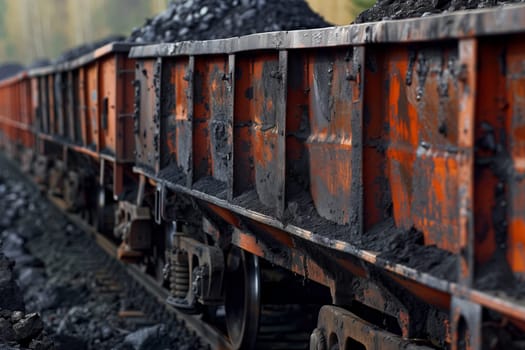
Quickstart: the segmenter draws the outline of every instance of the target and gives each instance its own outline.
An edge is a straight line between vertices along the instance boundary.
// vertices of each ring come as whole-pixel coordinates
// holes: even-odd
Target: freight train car
[[[70,210],[85,210],[98,206],[99,219],[115,213],[115,223],[104,219],[99,226],[121,243],[119,258],[147,267],[170,292],[167,303],[185,312],[201,314],[203,321],[223,322],[234,349],[252,348],[264,342],[268,314],[282,315],[297,305],[313,314],[318,326],[309,328],[310,349],[421,349],[432,348],[473,349],[522,348],[525,340],[525,232],[523,119],[525,50],[525,5],[323,29],[258,34],[237,38],[132,47],[129,58],[113,52],[117,45],[82,60],[33,72],[32,98],[22,100],[36,107],[39,147],[49,188],[57,195],[90,198],[92,186],[67,187],[65,170],[97,179],[99,204],[88,201]],[[15,143],[21,113],[12,104],[19,99],[2,100],[2,128],[6,145]],[[15,94],[23,75],[2,83],[2,94]],[[112,191],[117,202],[108,207],[104,191]],[[304,329],[305,319],[295,318],[292,329]]]
[[[521,154],[522,72],[525,56],[522,44],[524,6],[308,31],[268,33],[223,40],[169,44],[132,48],[131,57],[137,59],[136,158],[134,170],[155,184],[155,217],[157,222],[172,221],[198,226],[187,218],[182,203],[197,207],[202,217],[202,235],[178,234],[171,254],[173,305],[226,303],[227,326],[237,345],[255,338],[250,327],[258,316],[262,281],[259,260],[264,260],[330,288],[331,304],[321,308],[317,329],[312,333],[311,348],[332,349],[417,346],[411,339],[425,339],[438,346],[478,348],[495,323],[507,321],[509,334],[524,331],[524,245]],[[489,337],[485,341],[507,347],[503,343]],[[230,311],[242,319],[229,320]]]
[[[133,160],[133,148],[132,127],[134,62],[127,57],[131,45],[123,43],[114,43],[98,48],[92,52],[59,64],[30,70],[29,75],[32,81],[34,104],[32,111],[35,115],[35,125],[38,153],[34,171],[38,182],[47,185],[50,192],[64,200],[66,208],[71,211],[85,211],[88,219],[102,229],[114,221],[114,199],[122,194],[125,183],[134,181],[134,177],[131,173],[131,164]]]
[[[0,142],[8,155],[19,162],[24,170],[31,169],[34,152],[35,141],[33,100],[32,101],[31,81],[26,72],[7,78],[0,82]]]

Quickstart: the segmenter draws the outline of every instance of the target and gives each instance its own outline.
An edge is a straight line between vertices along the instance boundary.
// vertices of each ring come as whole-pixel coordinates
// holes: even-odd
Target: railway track
[[[164,306],[168,312],[172,313],[192,331],[196,333],[211,349],[215,349],[228,350],[232,348],[228,338],[217,329],[203,322],[200,316],[189,315],[181,312],[167,304],[165,302],[169,295],[168,291],[160,286],[158,282],[153,278],[136,266],[122,263],[117,260],[117,246],[94,228],[83,221],[81,217],[77,214],[69,213],[65,210],[65,206],[62,200],[51,195],[47,195],[48,200],[68,218],[73,223],[91,236],[97,244],[111,257],[141,286],[156,300]]]
[[[85,232],[89,234],[99,247],[103,249],[114,261],[127,272],[130,277],[148,292],[150,296],[165,307],[168,312],[173,314],[189,329],[197,334],[210,349],[225,350],[235,349],[229,339],[221,330],[203,320],[203,316],[187,314],[178,310],[166,303],[170,293],[158,284],[160,283],[136,265],[123,263],[117,260],[117,254],[118,247],[104,235],[88,224],[77,214],[66,212],[64,203],[61,199],[48,194],[47,198],[65,217]],[[297,320],[313,313],[303,310],[297,305],[266,305],[261,312],[261,323],[257,340],[256,349],[308,349],[309,330],[297,324]],[[316,310],[315,316],[318,312],[314,305],[312,308]]]
[[[97,294],[117,298],[124,289],[141,289],[147,293],[148,297],[139,296],[139,300],[146,299],[140,310],[132,309],[119,312],[119,316],[132,322],[149,324],[148,318],[163,314],[162,318],[176,318],[178,322],[196,335],[201,341],[205,348],[214,349],[232,349],[228,338],[217,329],[203,322],[200,316],[185,314],[165,303],[168,296],[168,291],[161,287],[155,279],[148,275],[137,266],[123,263],[117,260],[117,246],[94,228],[88,224],[77,214],[67,212],[64,208],[64,201],[48,193],[46,197],[49,203],[66,219],[88,236],[107,256],[103,257],[96,253],[89,255],[79,253],[77,248],[73,248],[61,253],[74,256],[75,264],[81,265],[84,270],[92,274],[94,288]],[[22,174],[13,162],[0,155],[0,163],[9,168],[8,172],[21,179],[24,185],[36,191],[42,191],[31,180],[27,174]],[[163,310],[155,309],[162,304]],[[126,276],[131,277],[131,283]],[[136,294],[136,291],[131,291],[131,294]],[[124,270],[127,274],[122,276]]]
[[[126,287],[122,281],[125,277],[118,275],[125,271],[139,287],[146,291],[150,298],[145,304],[146,314],[159,314],[165,311],[174,317],[187,328],[196,334],[209,349],[230,349],[234,348],[223,330],[209,324],[204,320],[202,315],[193,315],[184,313],[166,303],[169,296],[169,291],[162,287],[156,279],[146,273],[137,265],[124,263],[118,260],[118,246],[88,223],[79,214],[68,212],[64,201],[51,194],[47,193],[46,198],[53,207],[70,222],[88,236],[107,256],[108,260],[100,261],[100,257],[94,256],[76,258],[76,261],[88,271],[92,271],[97,292],[106,295],[117,295]],[[265,305],[261,313],[261,321],[256,349],[304,349],[308,347],[310,329],[298,325],[305,316],[317,315],[317,308],[313,307],[314,312],[306,311],[297,305]],[[25,184],[38,191],[44,191],[34,184],[27,175],[19,172],[14,163],[4,157],[0,157],[0,162],[9,165],[10,170],[15,172],[23,178]],[[142,311],[132,310],[127,310],[120,313],[120,317],[141,320],[145,315]],[[166,310],[161,311],[152,309],[159,304]],[[73,249],[68,254],[78,254]]]

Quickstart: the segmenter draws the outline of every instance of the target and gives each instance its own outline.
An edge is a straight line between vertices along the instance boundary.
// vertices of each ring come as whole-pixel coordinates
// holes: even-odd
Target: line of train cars
[[[309,338],[310,349],[423,349],[431,347],[458,349],[525,348],[525,6],[518,5],[411,19],[299,31],[264,33],[229,39],[137,46],[114,42],[72,61],[24,72],[0,82],[0,119],[3,149],[54,196],[61,197],[70,211],[75,211],[119,242],[119,259],[145,266],[170,292],[168,303],[187,312],[224,309],[225,326],[234,348],[254,348],[265,305],[318,305]]]

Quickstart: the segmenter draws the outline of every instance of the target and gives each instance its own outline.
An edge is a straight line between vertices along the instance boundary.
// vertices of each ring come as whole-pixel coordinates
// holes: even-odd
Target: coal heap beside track
[[[490,0],[403,0],[378,0],[374,6],[369,9],[364,11],[355,19],[354,23],[364,23],[385,20],[412,18],[441,13],[472,9],[493,7],[508,4],[525,2],[524,0],[506,0],[504,1]]]
[[[184,1],[172,1],[166,10],[152,19],[148,19],[143,27],[134,30],[127,41],[137,43],[147,43],[170,42],[190,40],[206,40],[232,37],[261,32],[327,27],[331,25],[309,8],[308,4],[303,0],[188,0]]]
[[[7,350],[19,348],[44,350],[95,349],[140,350],[175,348],[180,349],[203,349],[204,345],[170,313],[147,293],[85,233],[72,224],[31,185],[22,180],[20,175],[0,154],[0,259],[0,350]]]

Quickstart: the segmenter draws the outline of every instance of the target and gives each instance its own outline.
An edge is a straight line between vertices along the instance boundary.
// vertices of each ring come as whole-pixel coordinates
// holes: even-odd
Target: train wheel
[[[97,199],[97,204],[96,219],[97,231],[99,232],[103,232],[104,228],[104,211],[106,204],[106,197],[105,190],[102,186],[98,188]]]
[[[102,233],[112,235],[115,222],[116,205],[113,201],[109,200],[106,191],[103,187],[99,187],[97,195],[96,218],[96,226],[98,231]]]
[[[259,322],[261,305],[261,277],[258,257],[236,247],[229,252],[226,263],[225,284],[225,300],[226,324],[229,336],[233,346],[236,349],[250,349],[254,348],[259,326]]]

